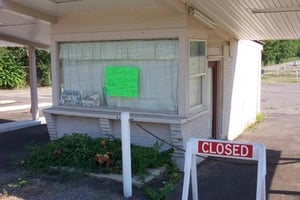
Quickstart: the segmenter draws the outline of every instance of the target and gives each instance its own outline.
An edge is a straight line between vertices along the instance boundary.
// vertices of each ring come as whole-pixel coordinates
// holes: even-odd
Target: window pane
[[[190,107],[193,107],[202,104],[202,78],[201,76],[199,77],[191,78],[190,81]]]
[[[203,73],[205,72],[205,42],[203,41],[191,41],[190,44],[190,57],[189,62],[190,74],[194,74]]]
[[[109,107],[113,108],[117,107],[143,110],[171,112],[177,111],[177,90],[178,56],[178,40],[141,40],[119,41],[76,43],[62,43],[60,46],[60,57],[62,65],[61,100],[61,105]],[[115,97],[105,95],[105,78],[104,71],[107,66],[114,66],[118,67],[127,66],[131,66],[139,69],[139,94],[138,98]]]

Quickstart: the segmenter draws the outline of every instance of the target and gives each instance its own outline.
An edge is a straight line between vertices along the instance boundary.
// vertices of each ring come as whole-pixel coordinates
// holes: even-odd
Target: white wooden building
[[[257,115],[260,111],[260,81],[262,44],[256,41],[264,39],[286,39],[299,38],[299,8],[300,1],[260,0],[239,0],[233,1],[217,0],[134,0],[96,1],[90,0],[0,0],[0,15],[5,17],[0,20],[0,39],[15,42],[24,43],[30,46],[50,44],[52,58],[53,107],[44,110],[51,140],[73,132],[87,133],[95,138],[110,135],[120,137],[120,112],[129,111],[134,121],[131,127],[133,143],[151,146],[157,140],[135,125],[138,123],[158,136],[182,149],[189,137],[226,139],[233,140],[250,124],[254,122]],[[110,67],[124,74],[118,77],[123,80],[134,74],[138,77],[133,85],[135,93],[123,93],[117,88],[111,93],[111,84],[106,81],[110,78],[117,80],[112,84],[118,84],[119,79],[107,72]],[[174,156],[180,164],[183,153],[176,150]],[[6,22],[2,20],[7,18],[12,20]],[[16,31],[23,27],[22,33]],[[129,72],[121,71],[127,67]],[[16,26],[4,26],[9,23]],[[50,40],[44,40],[48,35]]]

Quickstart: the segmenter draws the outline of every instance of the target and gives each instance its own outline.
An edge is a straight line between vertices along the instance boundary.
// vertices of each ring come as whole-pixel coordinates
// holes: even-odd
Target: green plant
[[[38,49],[36,50],[37,62],[37,74],[40,86],[50,86],[51,84],[51,68],[50,57],[50,53],[44,50],[40,50]]]
[[[8,196],[8,193],[6,189],[4,188],[2,188],[2,193],[4,196]]]
[[[178,181],[182,176],[178,169],[173,163],[169,163],[167,166],[167,169],[162,180],[160,184],[161,185],[157,190],[157,186],[155,187],[146,187],[145,190],[145,194],[148,200],[163,200],[168,199],[172,191],[174,190],[176,181]]]
[[[26,73],[24,67],[23,67],[12,58],[8,55],[5,53],[4,52],[1,56],[0,61],[0,87],[4,89],[11,89],[24,87],[26,84]]]
[[[74,133],[71,135],[67,135],[57,140],[51,142],[43,146],[30,146],[30,153],[25,160],[24,165],[30,170],[34,172],[42,170],[47,170],[50,166],[76,168],[83,171],[90,172],[115,173],[121,173],[122,167],[122,156],[121,141],[118,139],[108,140],[100,138],[93,139],[85,134]],[[160,152],[155,148],[151,148],[132,145],[131,151],[132,153],[132,170],[133,174],[145,174],[147,169],[159,167],[163,166],[167,163],[171,162],[171,150]]]
[[[35,49],[36,57],[37,73],[38,83],[42,86],[50,86],[51,84],[51,70],[50,53],[47,51],[39,49]],[[0,59],[4,58],[2,57],[4,56],[9,57],[9,62],[13,62],[18,64],[18,66],[29,66],[28,52],[27,48],[23,47],[10,47],[2,48],[0,46]],[[26,75],[24,76],[28,75],[28,70],[23,69]],[[26,76],[24,79],[24,84],[28,84],[26,82]]]
[[[256,118],[256,122],[257,124],[262,122],[264,119],[265,115],[262,113],[258,113],[260,114],[257,114]]]
[[[27,181],[21,178],[18,178],[16,182],[12,183],[10,183],[9,182],[8,187],[13,188],[21,188],[27,184]]]
[[[41,64],[37,66],[37,70],[40,86],[50,86],[51,84],[51,69],[50,65],[42,64]]]
[[[111,140],[100,138],[93,139],[85,134],[75,133],[70,135],[66,135],[58,140],[52,141],[45,145],[41,146],[30,146],[30,153],[26,158],[24,162],[25,166],[31,171],[35,172],[43,170],[47,170],[50,166],[61,167],[66,167],[69,169],[81,170],[85,172],[116,173],[121,173],[122,169],[122,156],[121,141],[118,139],[113,139]],[[166,199],[170,194],[173,191],[175,182],[182,176],[172,160],[173,149],[161,152],[162,143],[156,142],[153,147],[143,147],[135,145],[131,145],[132,170],[133,174],[143,177],[147,175],[147,169],[152,168],[165,167],[165,171],[160,179],[162,179],[159,190],[157,184],[153,187],[148,186],[145,188],[145,192],[148,199],[158,200]]]
[[[257,125],[263,121],[265,116],[263,113],[258,113],[260,114],[257,114],[255,122],[249,125],[246,129],[247,131],[251,131],[256,129]]]

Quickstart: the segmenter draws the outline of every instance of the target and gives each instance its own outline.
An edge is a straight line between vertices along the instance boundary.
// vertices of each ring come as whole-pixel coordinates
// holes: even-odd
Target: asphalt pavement
[[[256,129],[247,131],[236,140],[238,141],[260,143],[266,144],[267,149],[267,172],[266,183],[267,199],[272,200],[300,200],[300,126],[299,122],[300,116],[300,107],[299,103],[300,95],[300,84],[262,84],[262,111],[265,115],[264,121],[256,126]],[[199,199],[216,200],[251,200],[255,199],[256,189],[256,175],[257,171],[256,162],[225,159],[220,159],[214,160],[208,159],[197,166],[198,189],[199,191]],[[0,133],[0,168],[9,168],[14,160],[18,159],[26,154],[26,146],[30,143],[43,143],[49,141],[49,136],[45,125],[38,126],[4,133]],[[170,199],[181,199],[183,181],[181,180],[176,185]]]

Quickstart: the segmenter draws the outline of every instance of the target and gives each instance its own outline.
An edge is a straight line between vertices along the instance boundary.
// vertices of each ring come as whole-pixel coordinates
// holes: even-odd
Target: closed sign
[[[238,144],[221,142],[205,141],[198,141],[198,153],[203,154],[213,155],[223,157],[248,158],[252,158],[253,156],[253,146],[248,144]]]

